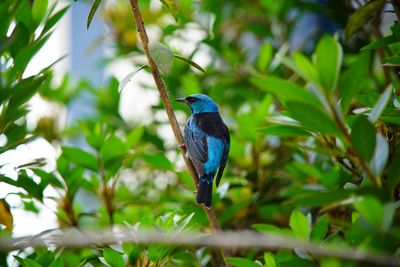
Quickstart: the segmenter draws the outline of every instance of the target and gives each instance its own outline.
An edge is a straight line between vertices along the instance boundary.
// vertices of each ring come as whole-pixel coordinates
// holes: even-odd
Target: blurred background
[[[172,53],[197,62],[206,74],[174,56],[172,68],[162,75],[171,99],[198,93],[208,94],[216,101],[231,134],[231,149],[227,168],[218,190],[214,188],[213,207],[223,230],[253,229],[263,233],[274,233],[310,241],[360,248],[397,257],[399,250],[399,166],[398,144],[399,106],[398,98],[399,34],[395,5],[386,1],[341,0],[221,1],[178,0],[174,1],[140,0],[139,4],[150,40],[166,45]],[[195,204],[193,180],[187,172],[151,74],[147,69],[137,70],[146,63],[129,1],[4,0],[0,5],[0,15],[6,18],[0,24],[1,93],[0,98],[0,223],[0,234],[6,236],[36,235],[48,230],[68,227],[95,228],[122,224],[136,230],[148,227],[164,232],[194,230],[210,231],[209,223],[201,207]],[[66,249],[54,248],[0,252],[0,266],[27,266],[24,258],[45,266],[59,259],[68,266],[222,266],[217,250],[208,248],[183,248],[122,244],[107,251],[99,248]],[[250,251],[234,251],[235,256],[266,266],[363,266],[359,263],[318,257],[299,251]],[[190,112],[185,106],[172,103],[182,130]],[[101,2],[88,28],[88,19],[96,2]]]

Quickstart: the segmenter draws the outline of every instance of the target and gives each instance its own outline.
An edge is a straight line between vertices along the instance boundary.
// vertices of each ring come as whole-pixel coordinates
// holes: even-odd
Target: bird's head
[[[174,100],[180,102],[187,104],[191,110],[193,114],[205,113],[210,112],[218,112],[218,108],[215,102],[209,97],[203,94],[196,94],[185,97],[186,98],[179,98]]]

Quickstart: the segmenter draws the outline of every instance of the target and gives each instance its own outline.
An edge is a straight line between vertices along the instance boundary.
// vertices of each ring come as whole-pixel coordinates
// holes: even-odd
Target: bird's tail
[[[200,204],[205,203],[203,204],[207,207],[211,207],[212,199],[212,191],[213,179],[209,177],[201,177],[199,183],[197,195],[196,200],[197,203]]]

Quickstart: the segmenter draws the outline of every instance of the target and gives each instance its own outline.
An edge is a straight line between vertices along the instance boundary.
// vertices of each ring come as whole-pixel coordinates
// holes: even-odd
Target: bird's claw
[[[178,148],[184,148],[187,146],[185,145],[187,144],[183,143],[179,145],[178,144]]]

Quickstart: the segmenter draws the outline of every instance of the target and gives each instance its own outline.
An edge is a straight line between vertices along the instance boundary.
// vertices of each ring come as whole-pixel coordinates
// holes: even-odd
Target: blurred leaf
[[[125,267],[125,262],[121,254],[110,248],[104,248],[103,251],[103,256],[107,262],[110,266],[115,267]]]
[[[375,197],[369,196],[362,196],[364,197],[360,197],[359,201],[355,202],[354,205],[355,208],[367,222],[369,224],[375,228],[376,230],[380,230],[382,226],[384,215],[384,208],[382,204]]]
[[[320,217],[315,224],[311,233],[311,239],[313,240],[320,241],[324,240],[325,237],[328,232],[329,226],[329,222],[328,217],[324,215],[325,216]]]
[[[59,188],[63,188],[63,186],[62,184],[56,176],[51,173],[48,173],[40,169],[34,168],[35,169],[31,169],[35,174],[41,178],[41,184],[45,184],[46,185],[50,184]]]
[[[64,261],[60,258],[58,258],[54,260],[49,266],[50,267],[64,267],[65,265]]]
[[[42,188],[27,174],[26,170],[21,170],[18,174],[18,178],[15,185],[22,188],[31,196],[38,199],[38,200],[42,201],[43,195]]]
[[[274,225],[268,224],[255,224],[251,227],[258,231],[265,234],[274,234],[286,236],[291,236],[293,232],[289,229],[285,228],[280,228]]]
[[[87,21],[87,29],[89,29],[90,25],[95,14],[101,2],[101,0],[94,0],[94,1],[90,10]]]
[[[131,148],[137,146],[142,137],[144,133],[145,128],[144,126],[141,126],[137,127],[129,133],[129,134],[126,139],[126,147]]]
[[[326,93],[334,92],[336,88],[342,61],[343,54],[341,45],[339,43],[333,36],[326,35],[318,42],[317,47],[315,53],[315,64],[318,74],[319,80]]]
[[[285,58],[282,62],[291,69],[298,75],[303,78],[306,82],[310,82],[312,83],[319,84],[317,72],[315,68],[308,59],[302,54],[298,52],[297,52],[293,54],[293,62],[289,59]]]
[[[45,23],[44,27],[41,34],[45,34],[50,30],[52,29],[54,25],[58,23],[58,22],[64,15],[68,10],[69,8],[69,6],[66,7],[60,10],[56,13],[47,19]]]
[[[308,136],[311,134],[304,129],[304,128],[298,126],[292,125],[273,125],[268,127],[260,129],[260,132],[264,133],[265,135],[274,136],[286,137],[293,136]]]
[[[377,40],[365,46],[361,49],[361,51],[375,49],[384,46],[386,46],[393,43],[398,42],[400,41],[400,39],[399,39],[393,35],[390,35]]]
[[[173,56],[172,52],[169,47],[161,43],[157,42],[150,42],[148,47],[150,55],[154,62],[157,66],[164,74],[168,74],[173,64]]]
[[[294,119],[300,122],[304,126],[311,130],[319,132],[324,134],[328,134],[339,135],[340,132],[337,126],[329,116],[323,111],[319,109],[314,106],[304,103],[300,102],[287,102],[287,108]]]
[[[63,147],[62,150],[63,150],[63,154],[69,161],[74,163],[78,165],[79,166],[86,168],[93,171],[98,171],[98,165],[97,160],[95,156],[79,148],[75,147]]]
[[[345,39],[347,39],[351,38],[354,34],[356,32],[362,27],[366,24],[367,20],[369,20],[375,13],[380,12],[382,7],[385,3],[385,0],[371,0],[351,15],[347,23],[345,31]]]
[[[353,124],[351,134],[351,140],[354,147],[357,152],[363,160],[370,161],[374,154],[376,141],[376,134],[375,128],[368,120],[368,119],[361,115],[359,115],[356,120]]]
[[[389,57],[384,59],[384,62],[388,64],[383,64],[386,65],[396,65],[396,66],[400,65],[400,56],[392,56],[394,57]]]
[[[229,257],[228,259],[227,257],[227,262],[232,265],[238,267],[259,267],[262,266],[258,264],[253,261],[250,260],[246,258],[233,257]]]
[[[38,25],[39,25],[45,16],[47,11],[48,4],[48,0],[35,0],[34,2],[33,0],[32,11],[32,18],[35,24]]]
[[[299,194],[295,196],[285,204],[296,207],[317,207],[337,203],[349,198],[353,194],[353,190],[335,190],[337,191],[316,192],[312,192],[304,194]]]
[[[297,101],[306,103],[311,105],[318,106],[319,104],[318,99],[304,88],[293,83],[289,82],[277,77],[271,76],[265,76],[259,77],[250,78],[251,83],[252,83],[259,88],[263,90],[271,93],[277,96],[282,102],[291,101]]]
[[[174,54],[173,56],[178,59],[179,59],[195,68],[204,73],[207,73],[202,67],[193,61],[187,58]]]
[[[267,42],[265,42],[260,48],[258,56],[256,65],[260,71],[265,72],[267,71],[272,59],[273,52],[273,48],[271,44]]]
[[[371,123],[375,123],[378,120],[386,106],[392,93],[392,86],[388,86],[384,92],[382,93],[368,117],[368,118]]]
[[[125,155],[127,152],[127,148],[123,142],[119,138],[114,135],[111,135],[105,142],[105,143],[101,150],[101,154],[105,162],[109,161],[115,158]]]
[[[265,252],[264,255],[264,260],[265,262],[264,267],[276,267],[275,257],[274,257],[273,253],[269,252]]]
[[[120,83],[119,82],[118,91],[119,92],[121,93],[124,88],[139,71],[146,67],[148,67],[147,65],[143,65],[136,70],[124,77]]]
[[[151,164],[154,168],[158,169],[167,170],[173,170],[173,166],[172,164],[165,155],[161,154],[144,154],[143,152],[142,157],[147,163]]]
[[[28,258],[26,259],[20,258],[22,257],[14,256],[15,260],[16,258],[17,260],[22,266],[23,267],[43,267],[40,264],[33,260]]]
[[[309,236],[310,228],[308,224],[306,216],[301,212],[297,210],[294,210],[291,215],[290,218],[290,222],[289,224],[295,236],[300,239],[304,240],[308,240]]]
[[[8,204],[5,200],[6,199],[0,199],[0,224],[1,224],[7,227],[5,228],[11,231],[13,228],[13,217],[11,213],[10,208]]]
[[[370,163],[371,172],[376,176],[381,177],[382,174],[384,170],[388,159],[389,153],[389,146],[385,138],[379,133],[377,134],[376,135],[376,145],[375,149],[374,154]]]
[[[160,0],[162,3],[164,5],[174,18],[176,22],[178,22],[178,18],[179,12],[175,2],[175,0]]]

